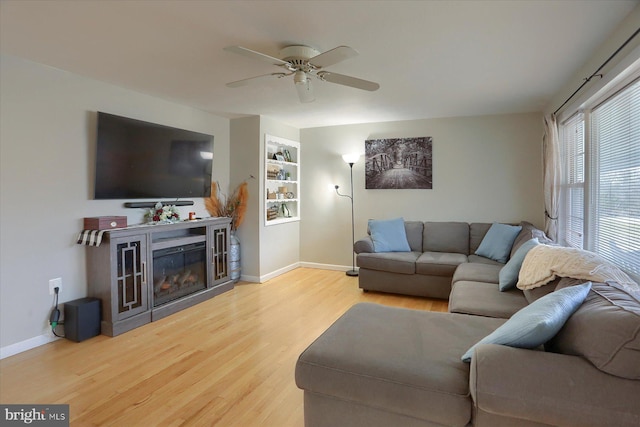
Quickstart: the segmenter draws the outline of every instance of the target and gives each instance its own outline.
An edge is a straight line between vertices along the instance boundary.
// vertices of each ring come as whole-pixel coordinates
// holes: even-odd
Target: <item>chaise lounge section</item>
[[[640,426],[640,408],[637,403],[640,392],[640,295],[636,282],[586,281],[583,272],[556,277],[544,284],[524,290],[515,288],[500,290],[503,263],[478,261],[472,241],[479,243],[490,226],[470,224],[468,260],[459,264],[449,278],[449,313],[426,312],[366,303],[353,306],[300,355],[296,368],[296,383],[304,392],[305,427],[350,426],[461,426],[511,427],[570,426]],[[402,258],[383,257],[375,262],[368,260],[359,265],[374,274],[373,265],[391,264],[393,271],[383,271],[399,281],[408,277],[414,285],[406,289],[401,283],[384,282],[379,276],[373,279],[374,289],[400,293],[405,289],[432,295],[442,293],[446,279],[437,279],[435,288],[423,276],[446,277],[431,269],[429,274],[398,272],[393,264]],[[506,345],[491,337],[514,331],[513,323],[534,324],[533,335],[538,334],[538,325],[528,315],[545,327],[552,325],[538,346]],[[515,259],[519,248],[532,238],[545,239],[533,226],[525,224],[514,241],[511,256]],[[579,294],[581,299],[575,300],[570,313],[565,307],[565,296]],[[427,248],[453,249],[444,242],[436,247],[430,242]],[[533,268],[526,254],[521,269]],[[423,236],[435,226],[424,224]],[[447,224],[441,230],[465,227]],[[558,320],[557,311],[563,312],[563,321]],[[564,302],[558,306],[550,305],[549,301]],[[461,360],[469,353],[470,364]],[[364,289],[372,283],[365,280]],[[423,255],[415,253],[416,261]]]

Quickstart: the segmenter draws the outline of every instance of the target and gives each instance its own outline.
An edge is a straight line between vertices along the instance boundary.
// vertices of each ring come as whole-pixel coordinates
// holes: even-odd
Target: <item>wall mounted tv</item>
[[[100,112],[98,114],[94,199],[159,199],[163,198],[210,197],[213,156],[213,136]]]

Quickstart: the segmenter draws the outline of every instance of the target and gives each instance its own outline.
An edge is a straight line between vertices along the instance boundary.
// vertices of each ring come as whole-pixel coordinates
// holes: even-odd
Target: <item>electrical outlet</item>
[[[62,290],[62,278],[57,278],[49,280],[49,289],[50,295],[55,295],[55,293],[54,288],[58,287],[60,289],[57,291],[61,292]]]

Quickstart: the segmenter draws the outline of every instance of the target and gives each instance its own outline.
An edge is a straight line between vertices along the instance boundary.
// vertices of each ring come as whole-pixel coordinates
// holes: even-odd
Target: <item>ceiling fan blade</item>
[[[353,77],[335,73],[323,71],[317,73],[317,77],[322,80],[325,81],[355,88],[370,91],[376,91],[381,86],[377,83]]]
[[[236,53],[244,56],[250,58],[255,59],[272,64],[277,66],[288,65],[289,63],[280,59],[255,51],[239,46],[230,46],[223,49],[226,51]]]
[[[315,101],[315,98],[312,84],[311,79],[307,78],[304,82],[295,82],[296,89],[301,103],[309,103]]]
[[[273,73],[254,77],[232,82],[226,84],[227,87],[234,88],[244,86],[251,84],[270,78],[274,77],[281,78],[286,76],[288,74],[282,73]]]
[[[320,54],[310,59],[309,58],[309,63],[318,68],[323,68],[340,62],[358,55],[358,52],[352,48],[347,46],[340,46]]]

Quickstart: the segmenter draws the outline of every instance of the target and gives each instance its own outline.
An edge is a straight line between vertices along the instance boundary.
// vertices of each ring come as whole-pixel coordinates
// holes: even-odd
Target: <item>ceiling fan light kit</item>
[[[310,77],[315,75],[319,80],[363,90],[376,91],[380,84],[358,78],[330,72],[322,69],[358,55],[357,51],[347,46],[340,46],[322,53],[308,46],[295,45],[286,47],[280,51],[281,58],[277,58],[239,46],[225,47],[226,51],[242,55],[249,58],[266,62],[285,69],[286,72],[274,73],[253,77],[233,82],[227,83],[227,87],[234,88],[256,83],[265,80],[293,75],[296,89],[301,102],[307,103],[315,100]]]

